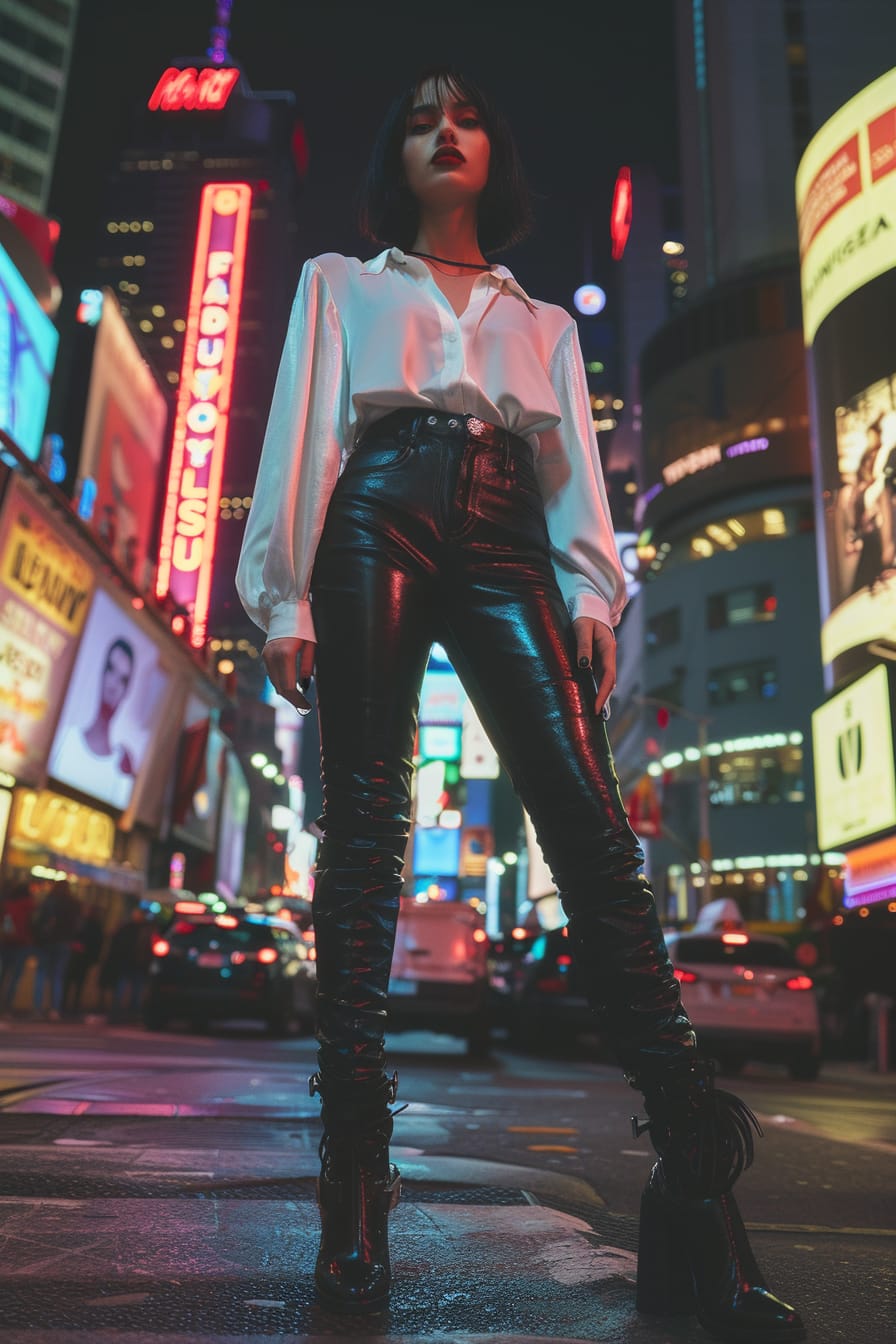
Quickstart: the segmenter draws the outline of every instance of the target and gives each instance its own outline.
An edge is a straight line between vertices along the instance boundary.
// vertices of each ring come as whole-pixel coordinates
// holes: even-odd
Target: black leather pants
[[[312,578],[324,797],[314,914],[317,947],[319,1059],[323,1079],[362,1085],[382,1078],[387,993],[409,819],[412,756],[421,681],[432,641],[442,642],[534,825],[569,920],[570,949],[582,971],[601,1031],[628,1074],[642,1076],[694,1051],[695,1040],[667,954],[650,889],[642,872],[643,853],[624,813],[603,720],[595,713],[592,674],[577,667],[572,623],[552,570],[543,506],[528,445],[511,436],[491,448],[471,437],[463,416],[451,430],[444,414],[430,427],[425,414],[374,427],[350,457],[329,505]]]

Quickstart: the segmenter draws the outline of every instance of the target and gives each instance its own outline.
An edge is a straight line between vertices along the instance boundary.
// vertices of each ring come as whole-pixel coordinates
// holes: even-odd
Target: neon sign
[[[202,193],[184,351],[175,418],[166,500],[162,524],[156,592],[160,599],[169,593],[192,614],[191,644],[199,649],[205,642],[222,471],[229,420],[231,388],[243,283],[251,188],[244,182],[206,185]]]
[[[240,71],[236,68],[205,68],[198,72],[194,66],[183,69],[170,67],[164,71],[148,101],[148,110],[166,112],[188,110],[222,110],[239,78]]]
[[[632,220],[632,191],[631,172],[628,167],[621,167],[617,176],[611,212],[610,230],[612,247],[611,254],[614,260],[621,260],[628,239]]]

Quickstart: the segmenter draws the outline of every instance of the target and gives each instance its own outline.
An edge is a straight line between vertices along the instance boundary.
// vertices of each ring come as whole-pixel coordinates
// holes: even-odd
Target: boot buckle
[[[637,1141],[642,1134],[650,1129],[650,1120],[641,1121],[637,1115],[631,1116],[631,1127],[633,1138]]]
[[[316,1072],[308,1078],[309,1094],[311,1097],[321,1094],[321,1076],[319,1072]]]
[[[399,1079],[397,1069],[387,1081],[387,1103],[393,1103],[396,1099],[397,1095]]]

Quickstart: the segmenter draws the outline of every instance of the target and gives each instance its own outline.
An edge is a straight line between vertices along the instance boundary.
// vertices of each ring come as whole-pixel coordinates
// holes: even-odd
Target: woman
[[[874,589],[883,572],[893,566],[894,546],[890,497],[883,478],[877,475],[876,466],[881,447],[881,430],[878,422],[868,427],[868,443],[861,456],[854,483],[843,486],[838,496],[837,521],[842,553],[855,564],[848,591],[851,595],[865,588]]]
[[[418,694],[431,643],[444,644],[536,828],[568,915],[571,948],[585,970],[601,1029],[646,1102],[649,1132],[660,1156],[643,1198],[638,1302],[644,1311],[698,1311],[708,1327],[784,1341],[801,1337],[799,1318],[763,1288],[729,1189],[752,1155],[751,1115],[738,1100],[713,1089],[711,1067],[700,1057],[666,952],[639,846],[623,810],[603,722],[615,672],[614,626],[625,602],[574,321],[560,308],[532,301],[508,270],[483,256],[522,237],[530,218],[516,150],[504,122],[470,80],[443,69],[425,75],[394,102],[375,145],[361,214],[366,235],[391,245],[367,264],[331,253],[306,263],[291,317],[237,577],[241,600],[269,637],[263,655],[274,687],[303,713],[311,673],[317,678],[325,804],[313,909],[317,948],[319,1069],[310,1082],[324,1103],[319,1197],[323,1234],[315,1278],[324,1301],[356,1311],[384,1306],[390,1284],[386,1223],[400,1186],[388,1153],[396,1080],[384,1073],[384,1025],[408,817]]]

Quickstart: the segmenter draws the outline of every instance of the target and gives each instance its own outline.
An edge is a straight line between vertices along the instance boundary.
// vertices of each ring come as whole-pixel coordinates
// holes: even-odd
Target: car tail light
[[[562,954],[557,956],[556,961],[558,968],[561,967],[565,968],[572,964],[572,957],[567,954]]]
[[[166,956],[170,951],[170,945],[165,939],[156,939],[153,943],[152,949],[154,954],[159,957]]]
[[[257,960],[264,964],[273,964],[278,958],[278,953],[276,949],[272,947],[262,947],[257,954]]]
[[[680,968],[674,968],[673,972],[676,979],[683,984],[695,983],[699,980],[699,976],[692,971]]]
[[[729,945],[746,945],[749,941],[749,934],[738,932],[728,932],[722,934],[722,943]]]
[[[803,990],[808,990],[813,988],[813,982],[810,977],[803,975],[798,975],[790,978],[785,982],[785,987],[790,990],[800,991]]]

